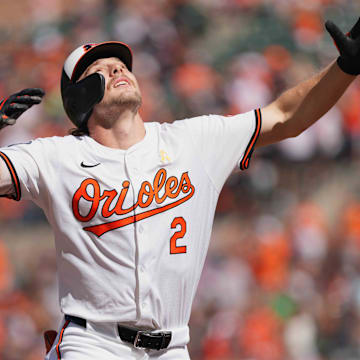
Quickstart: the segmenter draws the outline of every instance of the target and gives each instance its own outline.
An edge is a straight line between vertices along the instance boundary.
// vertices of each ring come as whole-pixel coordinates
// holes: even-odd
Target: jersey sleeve
[[[45,184],[48,183],[48,179],[53,171],[50,166],[51,162],[48,157],[55,154],[50,142],[43,139],[38,139],[28,143],[11,145],[0,149],[0,157],[5,163],[10,173],[14,189],[13,193],[9,197],[18,201],[21,199],[32,200],[42,208],[43,203],[46,198],[46,188]]]
[[[195,118],[186,120],[187,130],[192,138],[196,151],[198,152],[204,167],[216,187],[220,190],[228,177],[237,166],[243,171],[249,167],[251,156],[260,133],[261,127],[261,110],[257,109],[246,113],[233,116],[222,116],[216,115],[202,116]]]

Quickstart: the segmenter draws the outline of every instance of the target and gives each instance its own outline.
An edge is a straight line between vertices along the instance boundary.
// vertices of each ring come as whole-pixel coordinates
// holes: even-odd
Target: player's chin
[[[120,99],[127,99],[136,98],[140,95],[141,96],[138,90],[132,87],[128,86],[124,87],[119,87],[112,89],[114,91],[110,91],[108,95],[109,95],[109,98]]]
[[[142,98],[140,93],[132,91],[133,92],[123,92],[120,94],[106,98],[105,97],[100,105],[112,107],[127,108],[128,108],[136,110],[141,107],[142,102]]]

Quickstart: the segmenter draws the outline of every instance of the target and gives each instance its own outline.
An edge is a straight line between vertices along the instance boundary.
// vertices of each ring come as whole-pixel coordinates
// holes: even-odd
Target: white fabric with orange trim
[[[0,153],[0,157],[3,161],[0,160],[0,193],[4,195],[0,196],[1,197],[15,198],[13,197],[15,196],[10,194],[14,194],[14,189],[16,186],[20,187],[20,184],[18,183],[16,177],[14,173],[10,173],[12,172],[12,165],[9,166],[7,157],[4,154]],[[14,184],[13,179],[16,179],[15,183]],[[16,191],[15,193],[19,193],[19,191]]]
[[[126,150],[113,149],[104,146],[87,136],[79,137],[69,136],[38,139],[29,144],[22,144],[0,149],[3,159],[7,159],[14,182],[14,197],[32,200],[44,210],[55,234],[60,304],[63,312],[94,322],[117,322],[134,327],[152,330],[182,328],[188,325],[193,301],[209,245],[213,220],[219,194],[226,180],[236,166],[242,163],[246,169],[261,126],[261,114],[258,110],[229,117],[216,115],[203,116],[167,123],[145,123],[146,136],[142,140]]]

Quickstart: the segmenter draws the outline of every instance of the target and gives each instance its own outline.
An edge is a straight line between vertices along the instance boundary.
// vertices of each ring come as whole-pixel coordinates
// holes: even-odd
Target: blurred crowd
[[[351,360],[360,358],[360,183],[358,176],[360,168],[360,83],[356,81],[334,108],[315,125],[297,138],[255,151],[249,171],[231,175],[220,196],[210,248],[192,312],[190,352],[193,360]],[[0,131],[0,146],[26,141],[32,138],[67,134],[72,125],[63,112],[59,86],[62,64],[67,55],[80,44],[112,40],[128,42],[134,51],[134,72],[139,81],[143,97],[142,116],[145,121],[171,122],[177,119],[211,113],[227,115],[245,112],[266,105],[286,89],[307,78],[336,58],[337,51],[322,24],[329,18],[347,32],[360,15],[360,3],[355,0],[173,0],[142,1],[138,0],[0,0],[0,98],[27,87],[43,87],[47,94],[42,104],[31,109],[20,118],[17,125]],[[56,328],[61,317],[57,301],[55,253],[43,213],[32,204],[1,199],[0,207],[0,360],[39,360],[45,355],[41,335],[45,329]]]

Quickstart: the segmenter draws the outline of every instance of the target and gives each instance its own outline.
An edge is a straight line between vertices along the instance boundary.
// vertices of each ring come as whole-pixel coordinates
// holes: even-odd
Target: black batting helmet
[[[97,43],[83,45],[74,50],[67,58],[64,63],[61,80],[61,92],[64,109],[72,122],[78,127],[84,126],[90,116],[94,106],[101,101],[104,95],[105,85],[105,79],[101,74],[97,73],[88,76],[80,81],[78,80],[87,67],[96,60],[102,58],[117,57],[125,64],[130,71],[132,71],[132,52],[129,46],[124,43],[116,41],[111,41],[95,44]]]

